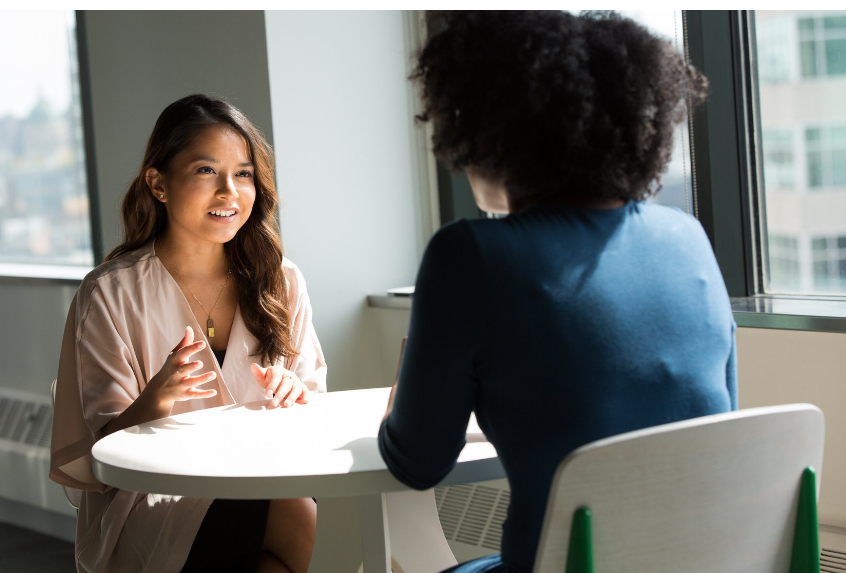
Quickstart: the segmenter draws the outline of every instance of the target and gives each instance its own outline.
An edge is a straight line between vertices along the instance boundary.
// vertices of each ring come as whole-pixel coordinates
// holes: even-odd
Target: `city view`
[[[15,88],[4,90],[0,96],[0,263],[17,263],[79,265],[92,266],[94,262],[91,246],[90,221],[81,116],[74,17],[72,12],[45,11],[39,13],[7,12],[0,23],[0,53],[22,55],[15,58],[0,58],[0,73],[15,80]],[[33,17],[44,32],[33,36]]]
[[[755,11],[755,19],[764,179],[765,231],[770,273],[766,291],[774,293],[846,294],[846,109],[841,98],[846,97],[846,11]]]

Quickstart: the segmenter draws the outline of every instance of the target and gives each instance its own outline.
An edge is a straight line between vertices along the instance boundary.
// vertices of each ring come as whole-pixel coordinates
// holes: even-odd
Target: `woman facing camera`
[[[379,435],[380,450],[395,477],[418,490],[436,485],[454,467],[472,411],[501,459],[511,485],[511,503],[503,530],[502,553],[456,567],[458,572],[532,572],[551,481],[558,464],[576,447],[610,435],[737,408],[734,324],[726,289],[707,237],[695,219],[678,210],[645,202],[657,191],[672,150],[674,128],[684,119],[685,95],[696,105],[705,98],[706,80],[667,43],[631,20],[616,15],[533,12],[447,12],[430,16],[430,35],[412,76],[421,84],[424,112],[420,119],[434,122],[434,153],[454,169],[467,171],[477,205],[486,212],[511,213],[503,219],[462,220],[444,227],[432,237],[419,268],[407,342],[395,390]]]
[[[80,495],[76,543],[77,569],[92,572],[264,571],[306,573],[315,533],[316,508],[313,499],[240,501],[149,495],[116,489],[99,482],[92,472],[91,445],[106,435],[137,424],[188,411],[264,399],[268,408],[307,405],[309,392],[325,392],[326,365],[312,324],[311,307],[302,273],[283,254],[279,233],[272,151],[262,135],[240,111],[225,101],[195,94],[171,104],[161,114],[150,137],[140,170],[123,200],[124,242],[84,279],[72,303],[65,328],[56,390],[50,478]],[[268,441],[268,456],[277,437],[255,436]]]

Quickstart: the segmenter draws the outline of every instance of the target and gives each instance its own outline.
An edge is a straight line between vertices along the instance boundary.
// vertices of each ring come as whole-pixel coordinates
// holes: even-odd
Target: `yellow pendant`
[[[207,322],[207,330],[208,336],[209,338],[213,338],[215,336],[215,332],[213,320],[210,317]]]

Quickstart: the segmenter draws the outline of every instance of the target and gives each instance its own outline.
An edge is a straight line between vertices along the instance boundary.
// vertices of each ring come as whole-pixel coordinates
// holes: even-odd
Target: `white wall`
[[[379,338],[392,316],[366,307],[366,295],[384,292],[387,288],[413,284],[421,253],[430,232],[420,200],[424,194],[418,171],[412,87],[406,79],[409,69],[405,14],[398,11],[342,12],[269,12],[265,15],[279,191],[282,205],[282,232],[286,253],[304,272],[314,311],[314,323],[329,365],[328,389],[339,390],[390,385],[383,364],[396,363],[399,340],[383,349]],[[402,333],[402,325],[388,328]]]

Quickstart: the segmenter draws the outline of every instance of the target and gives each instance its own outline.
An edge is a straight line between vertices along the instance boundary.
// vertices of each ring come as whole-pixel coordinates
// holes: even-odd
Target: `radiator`
[[[75,518],[77,512],[69,505],[62,487],[48,479],[50,457],[49,450],[52,426],[52,406],[49,397],[4,388],[0,388],[0,496],[13,501]]]

